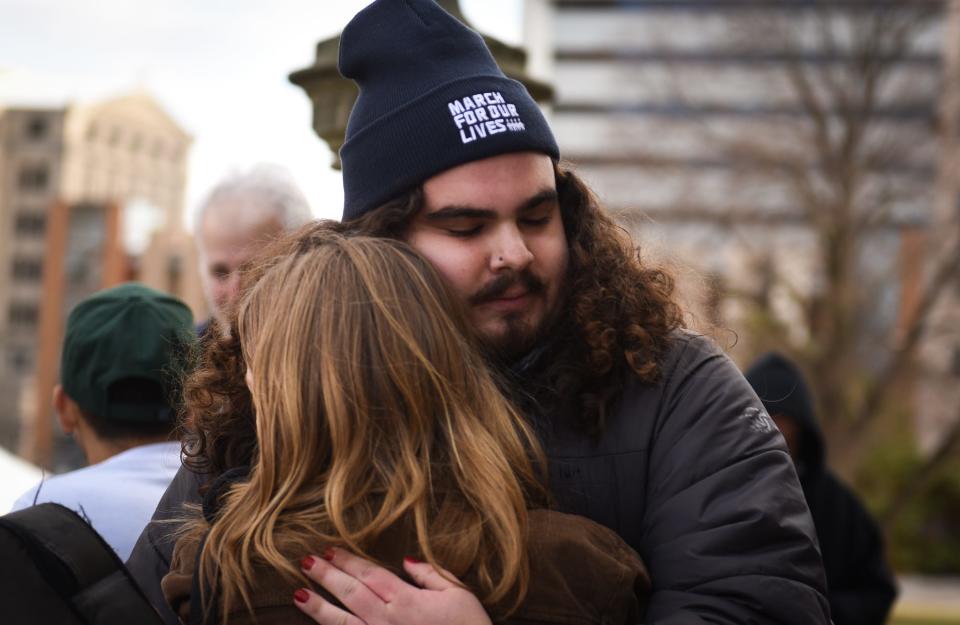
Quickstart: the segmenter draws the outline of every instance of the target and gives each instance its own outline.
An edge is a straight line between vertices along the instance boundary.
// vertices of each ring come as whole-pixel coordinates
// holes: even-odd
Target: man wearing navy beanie
[[[342,228],[347,234],[399,238],[409,243],[431,262],[465,304],[469,318],[516,404],[537,427],[549,458],[550,487],[560,510],[589,517],[619,533],[645,560],[654,584],[644,622],[660,624],[736,623],[814,625],[829,622],[823,573],[812,522],[783,440],[740,372],[711,340],[684,329],[670,274],[642,262],[634,245],[577,176],[559,163],[560,153],[546,120],[521,84],[504,76],[480,37],[430,0],[375,0],[351,20],[341,37],[340,71],[360,87],[341,151],[345,199]],[[355,613],[353,617],[315,593],[298,605],[320,623],[444,623],[432,610],[442,593],[425,593],[372,565],[339,571],[330,591]],[[152,596],[169,546],[162,538],[170,527],[156,522],[144,533],[129,565]],[[196,477],[184,473],[158,511],[195,497]],[[458,625],[490,622],[458,611]],[[403,599],[385,605],[383,598],[406,592]]]

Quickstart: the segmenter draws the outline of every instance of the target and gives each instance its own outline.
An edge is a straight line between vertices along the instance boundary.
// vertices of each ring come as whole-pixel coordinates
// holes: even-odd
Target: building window
[[[42,261],[38,259],[15,258],[12,265],[12,274],[15,280],[32,282],[39,281],[42,276]]]
[[[35,141],[40,141],[46,137],[48,130],[48,120],[43,117],[33,117],[27,122],[26,129],[26,134],[29,139]]]
[[[41,214],[29,213],[20,213],[16,216],[15,229],[16,234],[28,236],[39,236],[44,233],[46,222],[45,216]]]
[[[15,302],[10,305],[8,313],[8,318],[11,325],[18,326],[36,326],[39,315],[38,307],[34,304],[30,304],[21,302]]]
[[[26,349],[19,348],[13,348],[9,353],[9,364],[12,370],[21,374],[26,373],[31,369],[32,365],[30,357]]]
[[[48,167],[44,164],[33,164],[24,166],[21,170],[19,176],[19,188],[22,190],[31,190],[38,191],[46,189],[49,179]]]
[[[167,291],[175,294],[180,292],[184,265],[183,260],[180,256],[172,255],[167,260]]]

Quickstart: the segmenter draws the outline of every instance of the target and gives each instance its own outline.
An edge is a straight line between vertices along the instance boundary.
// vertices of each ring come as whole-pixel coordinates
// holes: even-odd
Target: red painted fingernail
[[[404,556],[404,561],[411,564],[418,564],[422,563],[422,561],[416,558],[410,556],[406,556],[405,558]]]
[[[332,561],[334,557],[334,552],[333,548],[329,547],[324,550],[322,555],[323,559],[327,561]]]
[[[294,600],[299,603],[305,603],[309,600],[310,596],[308,590],[302,588],[295,591],[294,596]]]
[[[310,570],[314,565],[316,561],[314,557],[308,555],[301,559],[300,565],[303,570]]]

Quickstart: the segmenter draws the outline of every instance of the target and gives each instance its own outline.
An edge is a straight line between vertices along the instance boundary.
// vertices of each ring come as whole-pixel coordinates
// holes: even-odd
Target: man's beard
[[[542,342],[559,315],[559,304],[550,309],[549,302],[545,302],[545,316],[535,323],[527,319],[524,312],[511,313],[500,317],[499,322],[505,325],[505,331],[493,336],[480,335],[480,340],[489,357],[498,362],[507,365],[519,359]],[[547,298],[547,289],[543,281],[528,270],[518,272],[511,271],[501,275],[480,290],[468,300],[471,305],[479,305],[499,298],[517,284],[522,285],[531,297]]]
[[[541,335],[542,322],[535,326],[525,319],[522,313],[514,313],[500,318],[500,323],[505,324],[505,331],[494,336],[482,336],[481,338],[486,348],[496,360],[506,363],[512,362],[525,354],[536,345]]]

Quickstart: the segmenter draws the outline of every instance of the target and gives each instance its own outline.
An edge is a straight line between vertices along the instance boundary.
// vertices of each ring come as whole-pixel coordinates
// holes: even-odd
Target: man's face
[[[201,224],[199,235],[200,251],[200,267],[203,286],[212,314],[222,321],[222,315],[228,304],[236,300],[239,293],[240,267],[251,258],[269,241],[281,232],[281,225],[277,219],[272,218],[253,224],[238,224],[231,217],[233,212],[228,205],[216,205],[209,208]]]
[[[783,414],[774,414],[771,417],[781,432],[787,445],[789,453],[795,462],[799,459],[801,438],[801,429],[795,420]]]
[[[426,257],[467,305],[470,319],[485,342],[505,357],[514,357],[529,349],[543,327],[555,314],[559,305],[568,261],[567,243],[559,207],[552,163],[548,156],[535,153],[516,153],[492,157],[453,168],[428,179],[423,186],[425,205],[406,231],[405,240]]]

